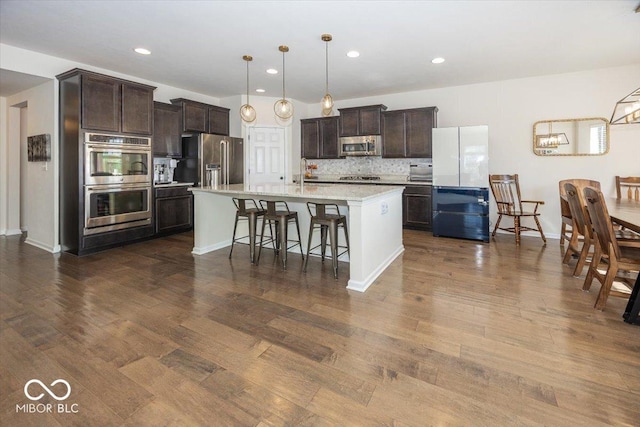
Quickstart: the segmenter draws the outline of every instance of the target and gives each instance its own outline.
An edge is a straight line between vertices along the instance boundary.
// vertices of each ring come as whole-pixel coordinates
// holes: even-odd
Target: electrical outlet
[[[381,202],[381,214],[384,215],[388,213],[389,209],[388,203],[386,201],[382,201],[384,202]]]

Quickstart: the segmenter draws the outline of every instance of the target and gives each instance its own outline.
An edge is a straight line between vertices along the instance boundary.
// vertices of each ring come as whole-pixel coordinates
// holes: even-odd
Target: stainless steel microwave
[[[382,152],[381,141],[381,137],[378,135],[373,135],[369,136],[340,137],[340,156],[380,156]]]

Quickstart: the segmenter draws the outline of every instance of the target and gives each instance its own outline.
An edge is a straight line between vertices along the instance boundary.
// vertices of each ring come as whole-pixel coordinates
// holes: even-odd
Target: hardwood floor
[[[198,425],[269,426],[377,425],[400,426],[451,425],[479,426],[544,425],[552,426],[640,425],[640,327],[623,323],[621,316],[626,300],[611,297],[604,312],[592,309],[599,289],[596,282],[591,293],[581,292],[582,280],[571,276],[573,266],[562,265],[558,241],[524,237],[517,248],[511,235],[500,235],[490,244],[432,237],[428,232],[405,231],[405,251],[365,294],[345,290],[348,269],[341,265],[339,281],[333,279],[331,265],[311,258],[307,274],[302,273],[301,255],[289,254],[288,271],[282,271],[271,251],[264,252],[259,267],[250,266],[247,246],[237,246],[230,261],[227,249],[200,256],[191,256],[192,235],[184,234],[124,247],[81,258],[66,254],[52,255],[21,242],[19,237],[0,237],[0,424],[4,426],[157,426]],[[66,379],[72,388],[69,398],[58,402],[38,384],[29,385],[30,396],[44,395],[38,402],[27,399],[24,388],[29,379],[38,379],[59,397],[65,393],[64,385],[49,386],[55,379]],[[33,402],[36,413],[24,413]]]

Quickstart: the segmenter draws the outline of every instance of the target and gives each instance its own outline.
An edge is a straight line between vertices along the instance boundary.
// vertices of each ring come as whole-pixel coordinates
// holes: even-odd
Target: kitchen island
[[[404,251],[402,240],[402,198],[403,186],[380,186],[358,185],[306,184],[302,187],[297,184],[263,184],[259,185],[235,184],[233,185],[222,185],[215,188],[203,187],[194,187],[190,189],[194,195],[194,247],[192,253],[198,255],[230,246],[236,210],[231,197],[252,198],[256,200],[279,200],[287,202],[291,210],[297,210],[300,224],[302,244],[305,251],[310,220],[306,205],[308,201],[319,203],[333,203],[338,205],[342,213],[347,214],[350,245],[349,257],[340,260],[349,260],[349,277],[347,289],[364,292],[398,255]],[[238,235],[248,234],[245,230],[238,229]]]

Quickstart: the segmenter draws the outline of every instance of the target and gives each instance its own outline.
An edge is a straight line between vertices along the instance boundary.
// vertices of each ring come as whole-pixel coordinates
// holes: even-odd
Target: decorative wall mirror
[[[533,150],[536,155],[543,156],[570,156],[605,155],[609,150],[609,121],[604,118],[582,118],[578,119],[547,120],[535,122],[533,128]]]

